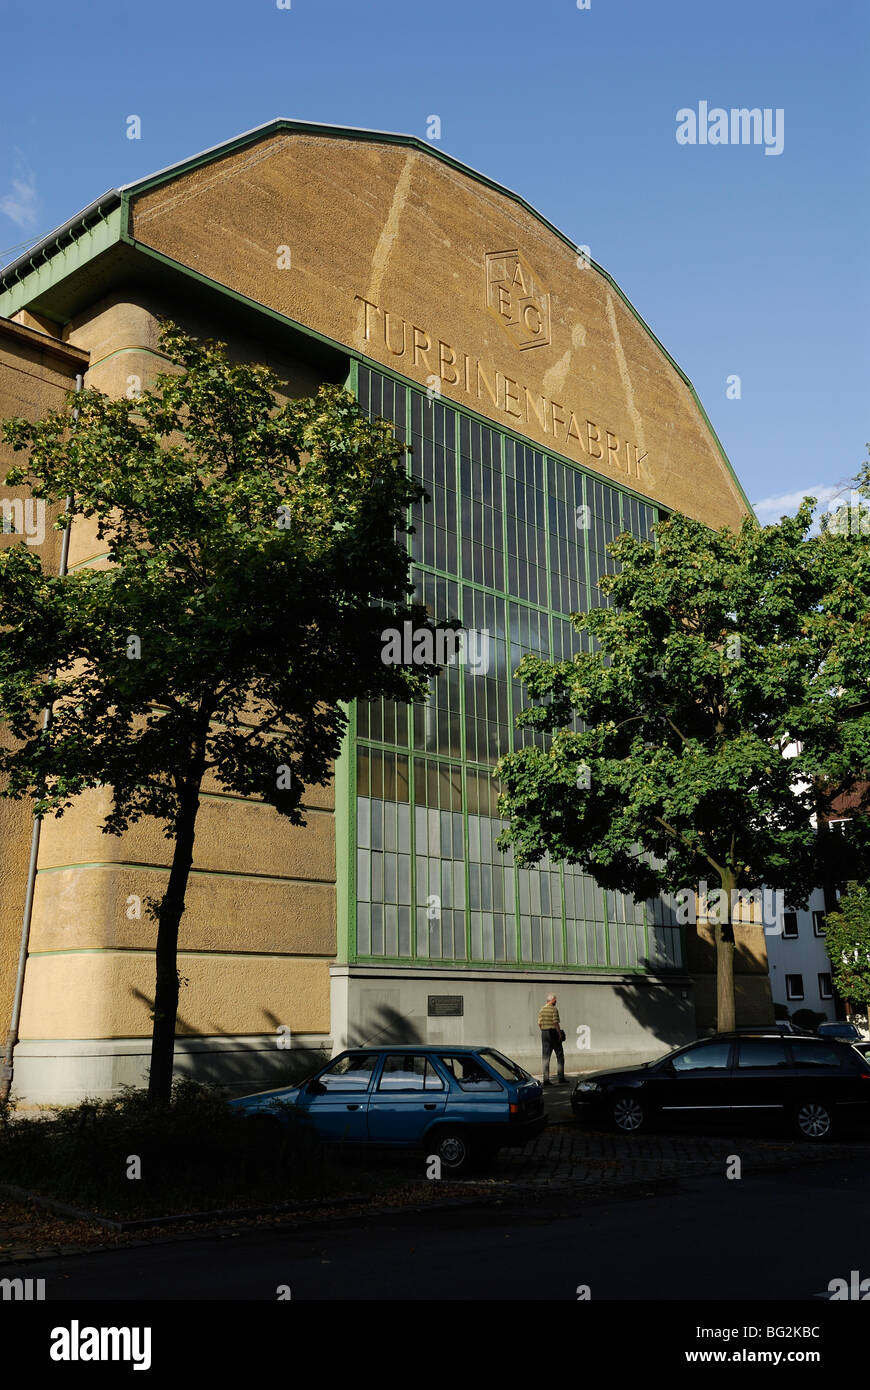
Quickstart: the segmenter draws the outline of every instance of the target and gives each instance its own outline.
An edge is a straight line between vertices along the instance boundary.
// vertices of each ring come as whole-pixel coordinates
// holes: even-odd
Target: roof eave
[[[5,287],[22,277],[21,272],[27,273],[34,268],[37,259],[47,260],[60,248],[60,244],[64,239],[75,240],[76,236],[87,230],[89,219],[99,220],[121,203],[121,189],[111,189],[79,212],[67,222],[54,229],[16,259],[0,269],[0,287]]]

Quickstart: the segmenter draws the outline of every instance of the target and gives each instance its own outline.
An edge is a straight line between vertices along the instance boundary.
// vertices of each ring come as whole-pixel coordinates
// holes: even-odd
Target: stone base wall
[[[13,1095],[21,1108],[55,1105],[73,1105],[87,1098],[105,1098],[120,1094],[124,1086],[141,1087],[147,1085],[150,1057],[150,1038],[124,1038],[116,1039],[22,1041],[15,1050]],[[204,1082],[217,1082],[234,1094],[242,1095],[295,1082],[318,1068],[332,1053],[332,1038],[317,1034],[293,1035],[290,1047],[279,1047],[275,1034],[265,1035],[176,1038],[174,1075]]]
[[[610,973],[592,978],[518,971],[511,973],[335,965],[330,969],[332,1033],[336,1052],[346,1047],[393,1043],[490,1045],[540,1076],[541,1052],[537,1015],[548,994],[555,993],[565,1035],[565,1060],[567,1072],[587,1071],[648,1060],[696,1037],[692,984],[688,977],[664,980]],[[430,1016],[429,997],[462,997],[462,1016]]]

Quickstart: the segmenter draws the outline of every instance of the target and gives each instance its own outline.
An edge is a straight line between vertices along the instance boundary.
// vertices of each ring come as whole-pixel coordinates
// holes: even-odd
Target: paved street
[[[10,1263],[0,1267],[0,1275],[25,1272],[47,1279],[47,1298],[270,1299],[279,1283],[293,1286],[293,1298],[475,1298],[571,1299],[578,1284],[589,1283],[597,1298],[810,1298],[826,1289],[829,1280],[866,1264],[868,1203],[866,1181],[870,1142],[866,1133],[823,1144],[797,1142],[777,1131],[654,1132],[631,1137],[577,1123],[570,1112],[568,1086],[545,1093],[551,1126],[523,1150],[505,1151],[483,1172],[436,1184],[427,1181],[422,1156],[358,1154],[344,1162],[381,1167],[386,1187],[403,1184],[406,1210],[375,1198],[366,1206],[233,1227],[226,1223],[200,1235],[166,1229],[155,1242],[68,1256],[62,1221],[53,1230],[50,1251],[37,1255],[22,1233],[0,1230]],[[693,1251],[702,1225],[706,1247],[719,1253],[699,1272]]]
[[[549,1088],[544,1094],[549,1123],[543,1134],[522,1149],[504,1150],[483,1172],[465,1180],[450,1180],[451,1188],[461,1187],[483,1176],[490,1183],[510,1191],[518,1187],[573,1192],[582,1187],[592,1190],[687,1177],[723,1176],[731,1159],[738,1158],[743,1176],[825,1162],[837,1157],[865,1165],[870,1161],[870,1134],[866,1131],[840,1136],[824,1144],[795,1140],[776,1124],[751,1128],[707,1127],[702,1134],[694,1130],[656,1130],[631,1136],[614,1132],[605,1124],[577,1123],[570,1105],[571,1084]],[[425,1174],[426,1162],[420,1155],[410,1154],[401,1158],[391,1155],[388,1163],[410,1176]],[[357,1161],[371,1163],[370,1154]]]
[[[844,1136],[836,1142],[821,1144],[796,1141],[773,1126],[763,1131],[711,1129],[703,1133],[655,1131],[629,1136],[557,1118],[538,1139],[521,1150],[503,1150],[490,1172],[492,1177],[503,1183],[566,1188],[622,1185],[648,1179],[724,1175],[730,1158],[739,1158],[743,1176],[801,1165],[812,1165],[837,1157],[866,1165],[870,1157],[870,1141],[866,1135]]]
[[[277,1300],[279,1285],[289,1289],[293,1300],[578,1300],[578,1287],[587,1286],[592,1300],[815,1300],[833,1280],[867,1268],[866,1156],[857,1154],[781,1171],[751,1172],[738,1181],[709,1175],[684,1178],[663,1190],[631,1188],[560,1207],[551,1198],[472,1208],[446,1208],[325,1223],[314,1229],[250,1229],[220,1238],[198,1238],[45,1261],[26,1269],[46,1280],[46,1300]]]

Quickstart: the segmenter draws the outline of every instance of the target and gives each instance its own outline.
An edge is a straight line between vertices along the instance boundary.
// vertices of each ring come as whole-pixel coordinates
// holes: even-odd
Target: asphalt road
[[[649,1196],[640,1188],[603,1198],[587,1191],[578,1202],[562,1194],[558,1208],[542,1194],[536,1203],[451,1209],[373,1217],[363,1223],[335,1222],[304,1230],[263,1229],[220,1238],[175,1240],[150,1246],[40,1261],[26,1268],[0,1268],[0,1276],[25,1273],[46,1279],[46,1300],[278,1300],[280,1287],[294,1300],[515,1300],[576,1301],[583,1285],[592,1300],[812,1300],[827,1291],[830,1280],[858,1271],[870,1278],[866,1154],[862,1149],[855,1157],[729,1180],[723,1175],[679,1180]]]

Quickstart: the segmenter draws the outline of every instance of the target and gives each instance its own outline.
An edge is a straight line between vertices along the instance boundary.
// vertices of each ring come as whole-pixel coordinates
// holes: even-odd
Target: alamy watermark
[[[414,628],[411,620],[405,620],[401,631],[397,628],[388,628],[381,633],[382,645],[381,659],[385,665],[435,665],[443,667],[457,663],[467,667],[474,675],[487,674],[490,662],[490,635],[488,630]]]
[[[828,505],[828,512],[821,515],[821,526],[823,531],[841,535],[870,535],[870,501],[853,490],[847,498],[840,497],[831,500]]]
[[[0,499],[0,515],[2,519],[2,533],[23,535],[28,545],[41,545],[45,538],[45,500],[41,498],[15,499]]]
[[[784,147],[784,108],[731,108],[709,107],[708,102],[703,100],[698,102],[698,109],[682,108],[676,112],[676,142],[682,145],[735,145],[764,144],[764,155],[780,155]]]
[[[755,920],[754,908],[758,909],[766,934],[781,935],[784,908],[784,894],[782,890],[760,889],[749,890],[739,889],[731,890],[730,897],[724,889],[718,888],[708,890],[706,881],[701,881],[697,888],[681,889],[674,897],[677,924],[696,924],[699,903],[702,915],[711,925],[728,921],[751,925]],[[751,917],[746,915],[747,908],[752,912]]]

